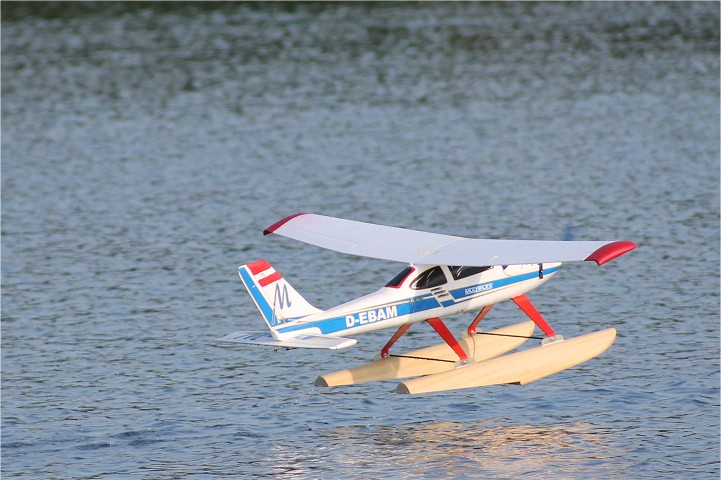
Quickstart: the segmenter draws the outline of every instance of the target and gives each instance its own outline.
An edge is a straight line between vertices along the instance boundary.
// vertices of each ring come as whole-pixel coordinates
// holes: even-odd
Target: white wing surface
[[[636,244],[626,241],[552,241],[472,239],[341,219],[317,214],[300,213],[286,217],[264,231],[266,235],[273,233],[324,248],[348,254],[408,263],[432,265],[478,266],[578,261],[588,260],[595,261],[600,265],[635,248]]]

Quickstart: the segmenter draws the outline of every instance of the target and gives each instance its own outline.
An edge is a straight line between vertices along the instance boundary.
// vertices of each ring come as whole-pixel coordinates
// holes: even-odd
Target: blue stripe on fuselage
[[[276,329],[280,333],[284,333],[311,328],[319,328],[322,334],[332,334],[343,330],[411,314],[428,310],[439,307],[440,303],[430,294],[403,300],[399,303],[384,305],[372,309],[359,311],[328,319],[309,322],[301,322],[294,325],[289,325]]]
[[[535,278],[538,278],[539,274],[538,272],[531,272],[526,274],[500,279],[489,282],[469,286],[449,291],[455,300],[464,300],[468,297],[475,296],[480,293],[488,292],[488,291]],[[548,275],[556,272],[560,267],[552,267],[554,268],[544,269],[543,273]]]

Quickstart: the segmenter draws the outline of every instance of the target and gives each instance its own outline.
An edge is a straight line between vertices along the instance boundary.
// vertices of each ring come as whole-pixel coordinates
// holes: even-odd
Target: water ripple
[[[444,478],[719,478],[719,6],[712,2],[610,5],[603,3],[255,4],[5,3],[2,22],[2,476],[8,478]],[[368,361],[388,338],[385,332],[360,337],[357,348],[335,353],[241,348],[215,341],[228,331],[264,328],[236,275],[238,264],[266,257],[316,305],[327,308],[375,288],[397,273],[398,264],[350,257],[262,236],[263,227],[298,210],[473,237],[558,239],[571,230],[576,239],[630,238],[640,247],[604,268],[570,265],[532,297],[542,312],[567,337],[614,325],[620,333],[612,349],[593,361],[524,387],[502,386],[414,397],[396,396],[394,381],[327,390],[312,387],[318,373]],[[398,344],[408,350],[438,342],[432,330],[418,327]],[[502,303],[485,321],[493,328],[519,320],[517,308]],[[455,318],[449,321],[454,330],[471,319]]]

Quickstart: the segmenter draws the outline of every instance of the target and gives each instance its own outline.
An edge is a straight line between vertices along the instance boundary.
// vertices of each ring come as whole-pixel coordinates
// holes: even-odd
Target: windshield
[[[445,275],[440,266],[436,266],[421,273],[411,285],[411,289],[426,289],[442,285],[447,282]]]
[[[473,266],[448,266],[449,269],[454,279],[457,280],[478,274],[493,267],[488,266],[483,266],[479,267]]]
[[[415,269],[414,267],[408,266],[394,277],[394,278],[384,286],[394,288],[399,288],[405,280]]]

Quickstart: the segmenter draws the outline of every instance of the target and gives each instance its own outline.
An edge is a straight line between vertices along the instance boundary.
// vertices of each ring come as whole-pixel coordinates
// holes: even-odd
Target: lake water
[[[20,4],[2,3],[2,478],[622,478],[719,478],[719,3],[183,4]],[[394,381],[331,389],[313,388],[317,374],[365,362],[377,353],[392,331],[363,335],[354,348],[336,353],[295,350],[284,352],[219,343],[215,339],[235,330],[263,330],[264,324],[236,274],[238,265],[263,258],[273,263],[310,302],[324,309],[377,288],[404,267],[398,264],[346,256],[260,233],[268,225],[298,210],[469,237],[547,239],[630,239],[638,249],[604,266],[569,264],[548,284],[528,295],[556,330],[568,337],[613,326],[620,333],[613,347],[595,360],[526,386],[500,386],[416,396],[397,396]],[[430,327],[418,324],[396,346],[400,351],[438,343]],[[524,320],[516,306],[504,302],[483,321],[492,329]],[[469,314],[447,320],[456,333],[471,321]]]

